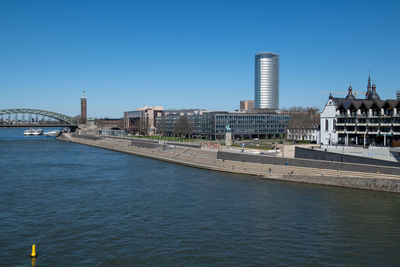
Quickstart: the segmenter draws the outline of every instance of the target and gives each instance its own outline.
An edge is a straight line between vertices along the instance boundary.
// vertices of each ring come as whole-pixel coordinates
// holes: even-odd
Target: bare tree
[[[148,135],[149,130],[149,126],[148,119],[144,116],[142,116],[139,121],[139,133],[142,135]]]
[[[319,119],[319,109],[315,107],[308,107],[296,106],[298,107],[283,108],[282,111],[285,115],[286,114],[290,115],[290,122],[295,121],[309,119]]]
[[[157,126],[156,129],[158,134],[164,135],[166,130],[166,122],[165,117],[163,117],[157,122]]]
[[[121,118],[118,123],[118,127],[122,130],[124,130],[124,120],[125,119]]]
[[[193,131],[191,123],[186,115],[182,116],[181,116],[175,121],[174,126],[174,133],[180,136],[180,137],[189,136],[191,135]]]
[[[131,122],[129,129],[129,131],[135,134],[147,135],[148,130],[147,123],[144,117],[140,118],[136,118],[133,120]]]
[[[311,107],[293,106],[295,107],[284,108],[281,110],[285,113],[290,113],[294,114],[297,113],[314,114],[319,113],[319,109],[315,107]]]
[[[96,119],[95,121],[95,125],[96,124],[98,128],[103,128],[104,126],[104,120],[100,119]]]

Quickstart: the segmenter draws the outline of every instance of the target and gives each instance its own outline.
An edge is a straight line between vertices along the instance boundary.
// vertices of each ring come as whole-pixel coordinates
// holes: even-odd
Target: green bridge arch
[[[17,108],[19,109],[6,109],[0,110],[0,117],[1,115],[20,114],[28,114],[44,116],[52,118],[63,122],[67,124],[72,126],[76,126],[79,122],[77,120],[69,116],[62,114],[54,112],[42,110],[34,109]]]

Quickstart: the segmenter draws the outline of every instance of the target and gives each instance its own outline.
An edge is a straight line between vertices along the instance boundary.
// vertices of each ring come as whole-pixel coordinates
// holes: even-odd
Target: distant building
[[[255,108],[260,109],[279,109],[279,55],[273,53],[267,52],[263,52],[255,55]]]
[[[95,122],[98,128],[104,129],[115,130],[121,130],[124,128],[123,125],[123,119],[119,118],[120,119],[107,118],[103,118],[105,119],[97,119]]]
[[[200,115],[208,111],[204,109],[182,109],[178,110],[172,109],[170,110],[164,110],[162,114],[162,116],[175,115],[181,116]]]
[[[356,99],[352,92],[352,87],[348,87],[348,95],[344,98],[336,98],[330,95],[326,105],[320,116],[320,125],[321,143],[324,145],[336,145],[381,146],[391,146],[400,141],[400,100],[381,100],[377,93],[375,84],[371,85],[370,77],[369,76],[366,95],[365,99]]]
[[[191,135],[197,138],[205,139],[220,140],[225,137],[226,130],[226,126],[229,125],[232,134],[232,138],[237,139],[260,138],[280,137],[285,133],[285,129],[289,122],[290,117],[287,115],[260,113],[251,113],[235,112],[219,111],[197,112],[182,114],[184,113],[178,111],[175,113],[169,113],[157,118],[157,125],[160,127],[156,130],[161,134],[171,136],[175,136],[175,122],[182,116],[186,116],[190,123],[192,132]]]
[[[396,99],[399,100],[400,100],[400,90],[397,90],[396,93]]]
[[[241,100],[240,103],[240,110],[243,111],[251,111],[255,109],[255,101],[253,100]]]
[[[319,134],[320,119],[318,118],[313,118],[313,119],[291,120],[286,130],[286,138],[289,140],[304,141],[308,141],[310,142],[319,144],[320,142],[320,132]]]
[[[330,95],[329,99],[320,115],[320,142],[324,145],[330,145],[337,144],[338,142],[338,136],[335,129],[334,128],[336,124],[337,118],[337,105],[332,96]]]
[[[85,91],[83,91],[81,98],[81,123],[84,124],[87,122],[87,99]]]
[[[124,128],[129,131],[136,134],[150,135],[154,135],[156,132],[156,118],[162,114],[163,110],[163,106],[154,106],[150,107],[146,106],[146,107],[139,108],[135,111],[130,111],[124,112]]]

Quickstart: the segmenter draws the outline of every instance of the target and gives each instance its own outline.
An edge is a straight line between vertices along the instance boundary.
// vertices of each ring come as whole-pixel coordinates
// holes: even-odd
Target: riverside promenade
[[[251,175],[261,178],[280,180],[291,182],[299,182],[312,184],[327,185],[371,190],[400,193],[400,176],[388,174],[361,172],[292,166],[280,165],[264,163],[255,163],[221,159],[217,159],[218,151],[206,150],[198,148],[174,145],[169,145],[161,144],[139,140],[135,141],[127,138],[101,137],[65,133],[58,137],[59,140],[72,142],[115,151],[183,165],[223,172]]]

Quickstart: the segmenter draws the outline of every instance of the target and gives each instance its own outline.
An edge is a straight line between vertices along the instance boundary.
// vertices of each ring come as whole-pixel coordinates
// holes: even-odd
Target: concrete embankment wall
[[[331,176],[306,176],[286,175],[282,180],[294,182],[300,182],[304,183],[324,185],[344,187],[350,188],[371,190],[398,193],[400,193],[400,182],[399,178],[387,178],[381,179],[379,178],[353,177]]]
[[[140,144],[146,143],[151,144],[159,144],[159,140],[150,140],[132,137],[133,138],[123,137],[110,137],[112,138],[122,140],[128,140],[126,139],[132,140],[133,143]],[[167,141],[163,141],[164,144],[167,145],[172,145],[182,147],[201,148],[201,146],[200,144],[182,143],[171,142]],[[100,136],[100,138],[111,138],[108,136]],[[75,134],[72,136],[79,137],[79,135]]]
[[[192,148],[191,147],[160,144],[150,140],[107,137],[96,137],[88,135],[81,135],[68,133],[62,135],[57,138],[58,140],[72,142],[96,147],[134,155],[137,155],[154,159],[201,168],[207,168],[212,165],[210,162],[193,162],[182,160],[187,158],[183,152],[190,150],[201,150]],[[197,153],[199,158],[208,158],[200,155],[203,154],[215,154],[211,156],[207,155],[209,160],[216,160],[216,152],[207,152],[205,153]],[[194,152],[191,156],[196,155]]]
[[[218,159],[230,160],[234,161],[249,162],[267,164],[284,165],[306,167],[311,168],[315,168],[335,170],[341,170],[358,172],[373,173],[377,173],[395,175],[400,175],[400,168],[398,167],[381,166],[373,165],[361,164],[357,164],[342,162],[336,162],[316,160],[276,157],[264,155],[265,156],[257,155],[252,155],[241,153],[236,153],[224,152],[220,151],[218,154]]]
[[[271,160],[265,163],[255,162],[246,162],[238,161],[236,156],[233,160],[228,159],[226,156],[233,153],[225,154],[225,159],[221,159],[222,152],[205,151],[201,149],[186,147],[169,146],[147,142],[152,147],[145,147],[144,142],[136,141],[129,139],[124,139],[108,138],[89,136],[81,136],[68,134],[64,134],[57,139],[111,150],[150,158],[189,166],[217,171],[251,175],[269,179],[325,185],[374,190],[400,193],[400,176],[348,171],[341,170],[341,171],[325,169],[321,170],[317,164],[317,168],[303,167],[305,165],[295,166],[293,159],[289,159],[289,165],[286,167],[286,160],[277,162]],[[275,157],[267,157],[271,159],[279,159]]]
[[[398,162],[383,160],[371,158],[364,157],[351,155],[337,153],[318,150],[308,149],[299,147],[295,147],[295,158],[311,159],[316,160],[330,161],[341,162],[361,164],[396,167],[400,167],[400,163]]]

